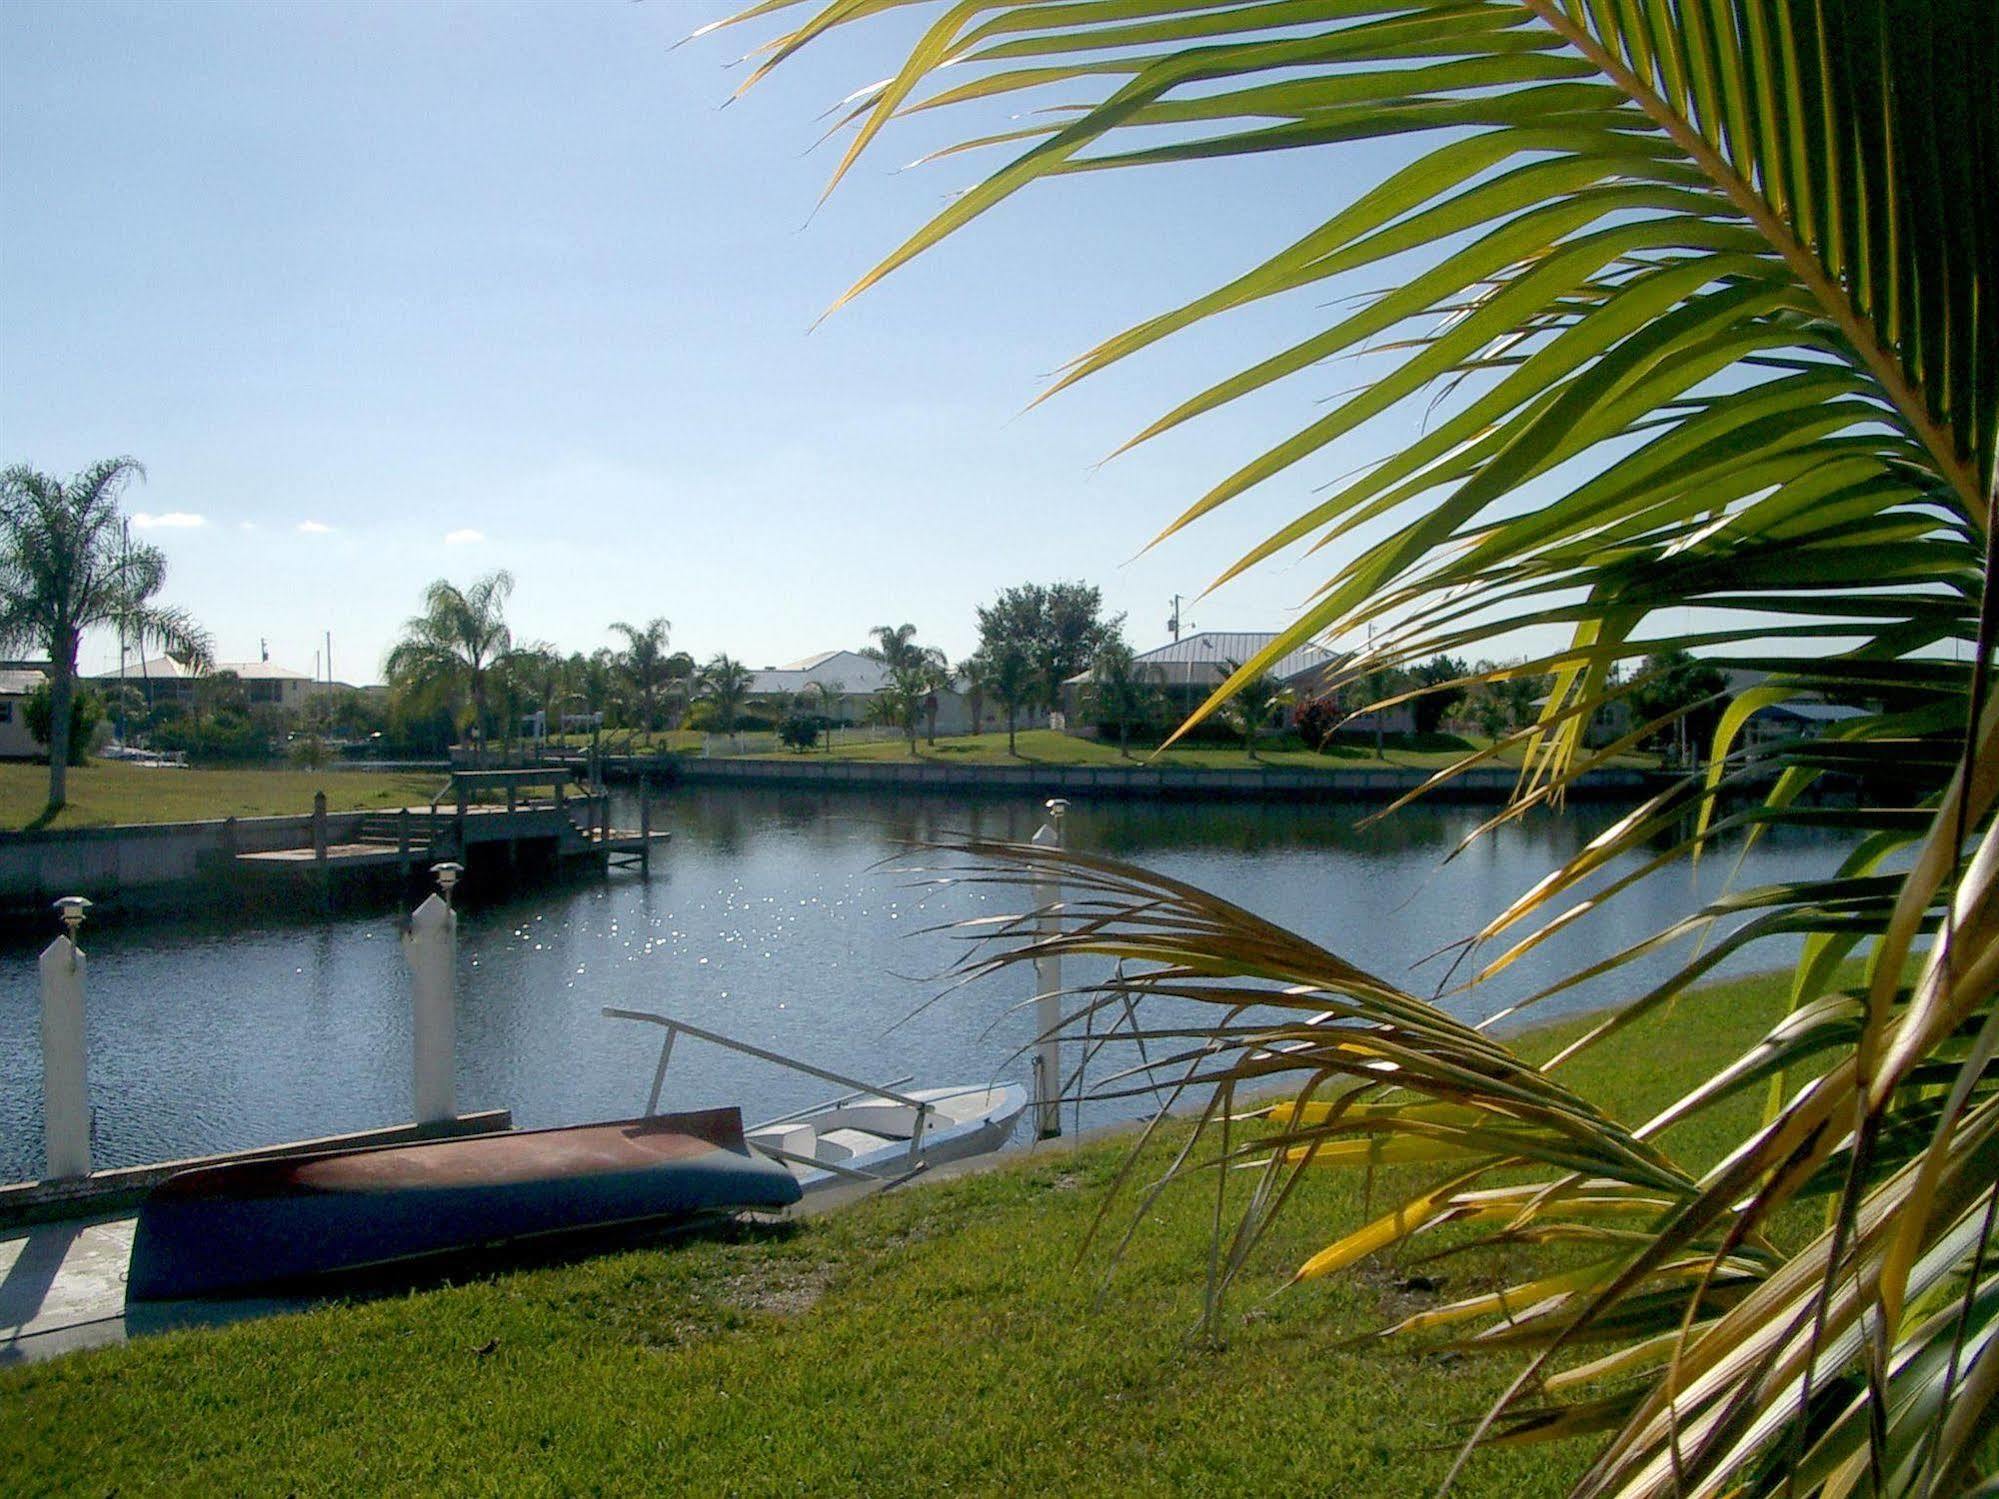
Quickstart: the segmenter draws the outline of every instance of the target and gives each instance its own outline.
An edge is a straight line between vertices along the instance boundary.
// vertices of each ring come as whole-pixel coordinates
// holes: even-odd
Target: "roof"
[[[868,696],[878,692],[886,685],[887,674],[884,667],[855,651],[837,650],[818,653],[782,667],[755,672],[750,694],[759,696],[792,695],[803,692],[817,682],[835,686],[849,696]]]
[[[47,679],[41,670],[29,668],[0,668],[0,695],[25,695],[33,691]]]
[[[106,681],[151,679],[158,680],[194,678],[198,674],[168,656],[126,664],[122,674],[115,670],[98,674],[91,680]],[[295,680],[309,683],[320,679],[264,660],[244,662],[215,662],[211,674],[232,673],[242,680]]]
[[[1843,722],[1869,715],[1867,710],[1858,707],[1806,701],[1795,701],[1766,706],[1753,716],[1768,714],[1790,717],[1804,721],[1822,723]]]
[[[1230,632],[1204,631],[1136,655],[1136,664],[1158,670],[1168,682],[1212,681],[1226,662],[1245,663],[1278,638],[1277,632]],[[1342,658],[1335,653],[1308,642],[1279,658],[1269,672],[1282,681],[1328,670]],[[1091,673],[1085,672],[1067,680],[1074,682],[1088,681]]]

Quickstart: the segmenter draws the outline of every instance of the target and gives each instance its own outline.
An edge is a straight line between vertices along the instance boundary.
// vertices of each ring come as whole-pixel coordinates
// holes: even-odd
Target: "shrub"
[[[79,683],[75,688],[71,708],[71,731],[67,759],[70,766],[81,766],[86,762],[95,732],[104,718],[104,702],[95,691]],[[23,705],[25,722],[33,738],[46,748],[50,742],[52,727],[52,684],[45,679],[28,694]]]
[[[822,720],[814,715],[795,713],[786,717],[780,725],[777,732],[782,743],[798,752],[803,752],[812,748],[817,744],[820,735]]]

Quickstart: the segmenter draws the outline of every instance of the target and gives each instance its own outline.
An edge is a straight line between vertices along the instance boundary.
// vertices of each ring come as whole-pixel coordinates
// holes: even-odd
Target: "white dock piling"
[[[429,895],[413,913],[403,939],[405,955],[411,969],[414,1012],[414,1117],[419,1124],[455,1118],[454,1075],[456,938],[456,915],[450,904],[450,893],[462,868],[454,863],[441,863],[433,867],[443,893]]]
[[[1062,1021],[1060,956],[1047,955],[1037,958],[1034,964],[1036,989],[1035,1020],[1037,1036],[1033,1062],[1036,1130],[1039,1139],[1060,1136],[1060,1101],[1063,1083],[1059,1031]],[[1060,923],[1055,910],[1061,899],[1061,883],[1050,875],[1036,879],[1033,889],[1036,906],[1039,911],[1038,929],[1043,938],[1059,933]],[[1069,803],[1057,797],[1045,803],[1050,818],[1033,836],[1032,843],[1045,848],[1062,848],[1061,822]]]
[[[77,895],[56,902],[67,930],[44,950],[39,961],[42,1002],[42,1035],[46,1176],[53,1179],[87,1175],[91,1171],[90,1122],[85,1033],[85,956],[77,945],[77,931],[91,902]]]

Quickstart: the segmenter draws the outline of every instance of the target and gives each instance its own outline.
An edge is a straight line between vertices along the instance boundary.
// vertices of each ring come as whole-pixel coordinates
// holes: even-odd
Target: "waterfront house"
[[[1743,727],[1743,744],[1751,756],[1777,742],[1816,738],[1837,725],[1869,716],[1868,711],[1860,707],[1799,699],[1765,706],[1751,714]]]
[[[210,675],[232,674],[239,680],[249,705],[270,705],[285,710],[299,710],[310,697],[323,693],[353,690],[349,684],[324,680],[262,660],[245,662],[215,662]],[[192,705],[198,679],[205,674],[191,670],[168,656],[128,664],[120,671],[108,672],[90,679],[101,691],[123,685],[141,692],[149,707],[168,702]]]
[[[855,650],[830,650],[777,667],[767,667],[754,673],[749,702],[760,706],[769,717],[779,717],[803,696],[811,712],[822,713],[838,722],[850,724],[865,721],[869,703],[889,686],[886,667]],[[946,736],[973,732],[966,682],[961,678],[935,694],[937,709],[935,732]],[[832,694],[822,708],[819,688],[823,686]],[[918,721],[925,732],[929,731],[927,716]]]
[[[0,759],[32,759],[42,755],[45,751],[29,731],[26,720],[25,700],[46,678],[46,663],[22,661],[0,661]]]
[[[1276,640],[1276,632],[1202,631],[1136,655],[1134,668],[1162,688],[1171,715],[1181,719],[1196,709],[1228,676],[1230,663],[1245,663]],[[1277,660],[1269,672],[1292,694],[1292,703],[1285,711],[1285,727],[1291,724],[1299,707],[1326,692],[1348,656],[1305,643]],[[1412,733],[1415,727],[1413,709],[1406,703],[1383,710],[1357,714],[1342,726],[1343,734]],[[1087,725],[1086,697],[1092,674],[1086,671],[1064,681],[1064,711],[1072,725]]]

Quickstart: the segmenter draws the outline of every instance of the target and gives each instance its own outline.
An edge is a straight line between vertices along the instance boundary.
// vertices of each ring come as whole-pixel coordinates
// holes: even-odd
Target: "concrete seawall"
[[[1413,769],[1320,770],[1205,770],[1111,766],[981,766],[921,765],[818,759],[802,756],[770,759],[680,758],[669,771],[664,762],[633,766],[631,774],[672,775],[684,783],[804,786],[832,790],[867,790],[980,796],[1041,793],[1091,797],[1372,800],[1387,802],[1422,785],[1433,772]],[[1517,780],[1512,768],[1471,769],[1428,794],[1445,800],[1499,802],[1511,795]],[[1596,771],[1578,780],[1572,795],[1628,800],[1643,793],[1646,778],[1639,771]]]
[[[49,901],[75,893],[125,909],[161,906],[230,888],[235,854],[299,847],[311,841],[313,820],[309,814],[0,834],[0,916],[46,915]],[[329,813],[325,822],[329,841],[346,841],[357,836],[363,812]]]

